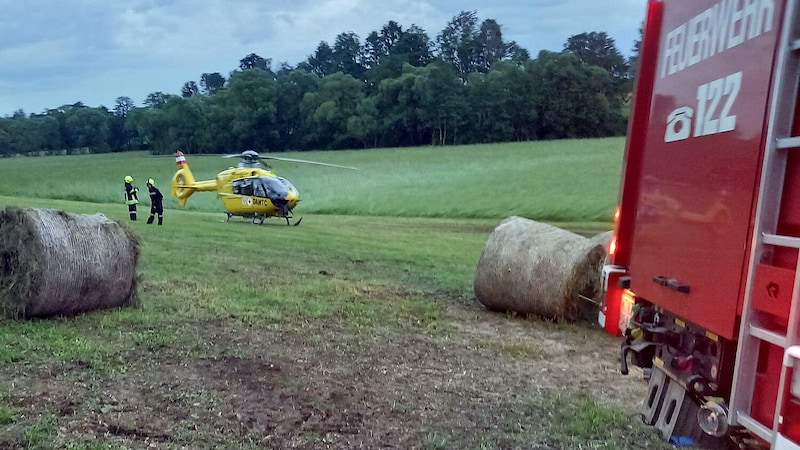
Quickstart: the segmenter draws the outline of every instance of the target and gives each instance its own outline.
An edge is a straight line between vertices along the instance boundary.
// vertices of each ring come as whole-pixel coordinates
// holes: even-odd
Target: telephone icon
[[[665,142],[672,142],[687,139],[689,136],[691,131],[692,117],[694,112],[691,107],[679,107],[673,111],[668,115],[666,132],[664,138]]]

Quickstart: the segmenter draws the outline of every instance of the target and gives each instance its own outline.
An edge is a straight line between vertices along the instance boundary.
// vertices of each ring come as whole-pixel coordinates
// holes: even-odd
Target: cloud
[[[129,96],[139,105],[150,92],[178,93],[184,82],[198,81],[202,73],[218,72],[226,76],[237,68],[240,60],[252,52],[271,59],[274,65],[284,62],[295,65],[310,56],[322,40],[332,44],[339,33],[354,32],[362,39],[393,19],[406,29],[413,25],[421,26],[432,40],[459,11],[476,11],[480,20],[492,18],[500,24],[506,41],[514,40],[535,56],[541,49],[559,51],[570,35],[592,31],[604,31],[616,40],[619,51],[629,54],[645,11],[642,0],[617,0],[610,2],[575,0],[482,1],[472,0],[384,0],[379,3],[363,0],[129,0],[122,2],[99,0],[0,0],[0,116],[21,108],[32,113],[82,100],[88,106],[112,106],[117,96]]]

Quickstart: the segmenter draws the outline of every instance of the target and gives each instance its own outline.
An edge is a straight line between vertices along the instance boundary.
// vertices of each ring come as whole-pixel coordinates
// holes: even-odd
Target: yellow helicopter
[[[285,219],[288,226],[293,216],[293,211],[300,199],[299,191],[288,179],[276,175],[263,160],[268,159],[303,163],[358,170],[358,168],[298,159],[263,156],[252,150],[247,150],[240,154],[226,155],[222,157],[238,157],[242,159],[236,167],[231,167],[219,173],[214,180],[196,181],[189,167],[183,152],[179,151],[175,154],[178,169],[173,177],[171,185],[172,195],[177,197],[180,205],[184,206],[191,195],[199,191],[216,191],[226,210],[227,220],[234,216],[250,218],[254,224],[262,224],[267,217],[280,217]],[[299,225],[301,218],[293,224]]]

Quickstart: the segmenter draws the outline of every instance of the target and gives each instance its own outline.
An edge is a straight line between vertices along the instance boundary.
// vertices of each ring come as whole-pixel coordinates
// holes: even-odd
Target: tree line
[[[293,67],[283,62],[275,71],[271,60],[252,53],[241,59],[239,67],[228,74],[203,73],[198,81],[187,81],[178,95],[153,91],[138,108],[130,97],[120,96],[112,109],[87,107],[80,102],[28,115],[21,110],[0,120],[0,155],[148,150],[155,154],[167,154],[179,149],[193,153],[229,153],[247,149],[274,151],[443,145],[624,135],[627,117],[627,103],[632,87],[631,59],[625,59],[605,32],[584,33],[568,37],[562,52],[540,51],[535,58],[515,42],[505,42],[499,25],[493,18],[480,21],[475,11],[461,11],[433,40],[417,25],[406,29],[392,20],[362,40],[352,32],[338,34],[332,46],[323,40],[306,60]]]

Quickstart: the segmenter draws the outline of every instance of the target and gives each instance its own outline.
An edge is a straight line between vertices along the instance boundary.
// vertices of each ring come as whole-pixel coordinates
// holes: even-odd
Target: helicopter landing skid
[[[255,225],[262,225],[268,217],[264,215],[260,214],[250,215],[240,215],[226,212],[226,222],[230,221],[233,216],[239,216],[247,218],[251,218],[252,223]],[[291,225],[295,226],[299,225],[303,218],[299,218],[296,222],[290,224],[290,219],[294,218],[292,215],[284,216],[282,217],[286,220],[287,226]]]
[[[291,225],[294,226],[298,226],[302,220],[302,217],[292,224],[289,220],[293,218],[292,214],[287,216],[283,216],[283,217],[286,221],[287,226]]]

